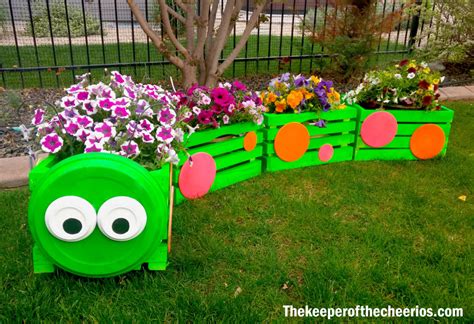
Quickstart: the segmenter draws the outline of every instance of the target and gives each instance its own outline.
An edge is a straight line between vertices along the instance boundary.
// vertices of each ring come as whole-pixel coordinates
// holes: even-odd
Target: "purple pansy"
[[[51,153],[57,153],[61,148],[63,144],[63,139],[56,133],[50,133],[43,137],[40,142],[42,148],[44,152]]]
[[[44,116],[45,112],[43,109],[39,108],[34,110],[34,116],[32,120],[32,124],[36,126],[40,124],[44,121]]]
[[[158,140],[167,144],[171,143],[173,140],[175,135],[175,131],[170,127],[162,126],[157,128],[156,135],[157,140]]]
[[[299,75],[295,77],[294,81],[294,85],[297,87],[303,87],[309,85],[309,81],[304,77],[300,75]]]

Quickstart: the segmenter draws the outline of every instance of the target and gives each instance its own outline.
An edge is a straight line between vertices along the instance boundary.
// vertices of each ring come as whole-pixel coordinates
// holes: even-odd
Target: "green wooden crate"
[[[265,114],[264,145],[264,171],[275,171],[316,165],[335,162],[348,161],[353,159],[354,142],[356,133],[357,113],[357,109],[348,105],[345,109],[319,113],[309,112],[298,114]],[[307,152],[298,160],[291,162],[287,162],[280,159],[275,153],[274,142],[276,136],[281,127],[291,122],[298,122],[304,124],[308,130],[311,137]],[[334,149],[334,154],[331,160],[327,162],[323,162],[319,160],[318,155],[319,148],[325,144],[331,144]],[[318,119],[322,119],[326,121],[326,127],[321,128],[317,126],[309,125],[309,123]]]
[[[392,142],[380,148],[371,147],[364,143],[360,135],[361,126],[365,119],[371,114],[379,110],[366,109],[356,104],[352,105],[358,109],[358,117],[356,147],[354,153],[354,160],[417,160],[410,150],[410,138],[416,129],[425,124],[436,124],[444,131],[446,138],[445,145],[439,156],[444,156],[446,153],[451,126],[454,114],[453,111],[443,106],[441,110],[437,111],[414,110],[383,110],[390,113],[396,118],[398,125],[398,129],[395,137]]]
[[[186,150],[191,155],[200,152],[204,152],[209,154],[215,159],[217,171],[216,177],[210,191],[214,191],[262,174],[263,136],[262,127],[250,122],[245,122],[226,126],[216,129],[199,131],[191,135],[186,143]],[[175,188],[175,202],[178,204],[187,199],[180,193],[178,181],[181,167],[187,161],[188,157],[183,151],[179,156],[181,161],[173,174],[173,181]],[[253,130],[257,135],[257,146],[251,151],[244,150],[244,136]]]

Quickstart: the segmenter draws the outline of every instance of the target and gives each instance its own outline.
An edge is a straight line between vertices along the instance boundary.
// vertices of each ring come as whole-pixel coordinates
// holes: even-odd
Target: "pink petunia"
[[[63,140],[58,134],[54,133],[50,133],[43,137],[40,142],[42,148],[44,152],[51,153],[56,153],[62,148],[63,144]]]

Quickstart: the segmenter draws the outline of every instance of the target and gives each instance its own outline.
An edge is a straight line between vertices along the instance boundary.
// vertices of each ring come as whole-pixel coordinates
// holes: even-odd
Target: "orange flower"
[[[268,93],[267,97],[267,101],[271,103],[275,102],[277,98],[276,94],[273,93],[273,92],[269,92],[271,93]]]
[[[288,96],[287,99],[288,104],[291,108],[295,110],[298,105],[300,104],[303,99],[303,95],[302,93],[298,91],[292,90]]]
[[[280,100],[275,102],[275,107],[276,107],[275,111],[278,113],[281,113],[285,111],[286,107],[286,102],[284,98]]]
[[[330,92],[327,93],[328,99],[329,104],[341,102],[340,101],[340,95],[333,87],[332,89],[331,87]]]

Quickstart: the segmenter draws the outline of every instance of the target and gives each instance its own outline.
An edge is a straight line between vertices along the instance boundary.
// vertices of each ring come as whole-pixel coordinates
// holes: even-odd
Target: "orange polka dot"
[[[253,131],[251,131],[247,133],[244,138],[244,148],[246,151],[250,151],[254,150],[257,144],[257,134]]]
[[[310,136],[308,130],[303,124],[295,122],[291,122],[282,127],[278,132],[275,138],[274,146],[276,154],[280,159],[284,161],[289,162],[295,161],[302,157],[307,150],[309,145],[310,140]]]
[[[417,128],[412,135],[410,141],[410,149],[414,156],[420,159],[430,159],[436,157],[442,150],[445,144],[445,135],[443,129],[437,125],[433,124],[426,124]]]

